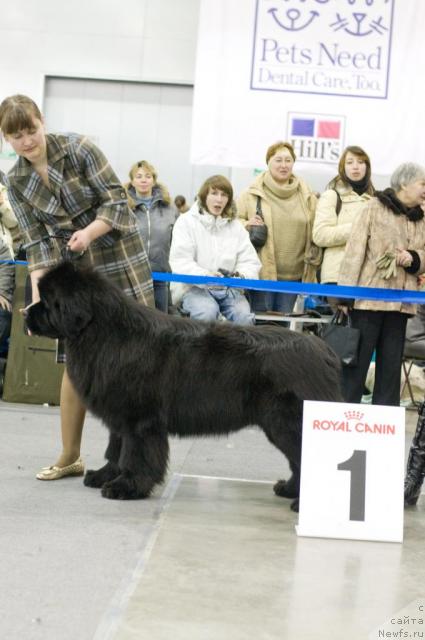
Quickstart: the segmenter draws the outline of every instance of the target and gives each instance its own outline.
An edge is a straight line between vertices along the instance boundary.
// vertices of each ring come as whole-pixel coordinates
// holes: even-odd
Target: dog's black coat
[[[104,497],[125,499],[148,497],[155,485],[164,481],[168,457],[168,434],[183,436],[228,434],[249,425],[259,425],[273,444],[288,457],[292,475],[289,481],[280,481],[274,486],[277,495],[298,498],[300,475],[302,400],[341,401],[339,363],[333,352],[320,339],[273,326],[242,327],[229,323],[204,323],[167,315],[145,307],[128,298],[105,278],[92,270],[79,270],[74,264],[65,262],[49,271],[39,282],[41,300],[29,308],[26,322],[33,333],[54,338],[65,338],[68,373],[77,391],[88,408],[110,428],[110,441],[106,452],[107,464],[97,471],[87,471],[85,485],[101,487]]]

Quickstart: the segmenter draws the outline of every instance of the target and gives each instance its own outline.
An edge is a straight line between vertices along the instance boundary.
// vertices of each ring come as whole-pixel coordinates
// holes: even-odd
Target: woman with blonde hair
[[[247,190],[240,195],[237,207],[239,216],[248,229],[265,224],[267,228],[267,240],[258,253],[262,266],[260,274],[261,279],[296,282],[316,282],[316,270],[320,264],[321,252],[312,242],[312,230],[317,199],[310,187],[299,177],[292,172],[296,156],[291,143],[279,141],[269,147],[266,154],[267,169],[258,176]],[[260,292],[252,291],[251,296],[252,309],[258,312],[264,311],[291,312],[295,302],[296,294],[273,292]]]
[[[158,182],[156,168],[146,160],[142,160],[132,166],[129,173],[130,182],[127,186],[130,204],[136,215],[138,228],[141,234],[148,256],[152,271],[161,272],[170,272],[169,257],[172,229],[178,216],[178,211],[171,204],[170,196],[166,187]],[[154,281],[155,308],[167,313],[168,309],[169,288],[167,282]]]

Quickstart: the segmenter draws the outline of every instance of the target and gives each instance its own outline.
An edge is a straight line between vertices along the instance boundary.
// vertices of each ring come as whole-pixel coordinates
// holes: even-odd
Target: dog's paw
[[[290,508],[293,511],[297,513],[299,512],[299,498],[297,498],[291,503]]]
[[[137,479],[131,476],[128,474],[122,474],[112,481],[111,482],[107,482],[102,486],[101,493],[103,497],[110,499],[130,500],[147,498],[150,494],[151,490],[147,491],[138,486]]]
[[[103,486],[106,482],[109,482],[116,478],[120,473],[118,466],[112,463],[107,462],[103,467],[97,470],[88,470],[85,475],[83,483],[86,486],[94,488],[99,488]]]
[[[298,483],[294,480],[293,475],[288,481],[282,480],[277,481],[273,488],[275,494],[280,497],[289,498],[298,498],[299,494],[299,488]]]

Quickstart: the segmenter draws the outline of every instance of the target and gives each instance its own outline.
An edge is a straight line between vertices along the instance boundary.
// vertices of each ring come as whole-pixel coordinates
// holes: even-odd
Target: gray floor
[[[80,477],[41,483],[33,478],[38,468],[53,461],[59,441],[58,408],[0,403],[0,427],[3,433],[0,547],[1,584],[0,613],[0,638],[7,640],[232,640],[375,639],[400,630],[397,615],[409,616],[406,631],[419,638],[411,620],[423,609],[425,592],[425,499],[406,513],[404,544],[397,544],[299,538],[294,532],[297,516],[289,510],[289,502],[273,497],[271,482],[287,474],[287,465],[259,431],[252,427],[228,439],[172,441],[170,471],[166,484],[148,501],[124,502],[103,500],[98,491],[84,488]],[[107,431],[90,417],[85,428],[83,453],[88,468],[101,466]],[[409,444],[417,414],[408,410],[408,440]]]

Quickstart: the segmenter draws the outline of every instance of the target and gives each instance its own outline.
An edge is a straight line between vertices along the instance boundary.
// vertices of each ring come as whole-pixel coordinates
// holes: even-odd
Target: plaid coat
[[[40,177],[26,159],[20,157],[5,178],[10,203],[17,218],[22,234],[30,271],[50,267],[61,260],[64,247],[74,231],[84,228],[96,219],[102,220],[112,227],[111,231],[93,241],[81,259],[82,263],[90,264],[103,273],[128,295],[147,305],[154,306],[151,274],[147,256],[137,227],[135,215],[128,206],[126,193],[104,155],[88,138],[75,134],[48,134],[46,138],[48,170],[50,189],[45,186]]]

